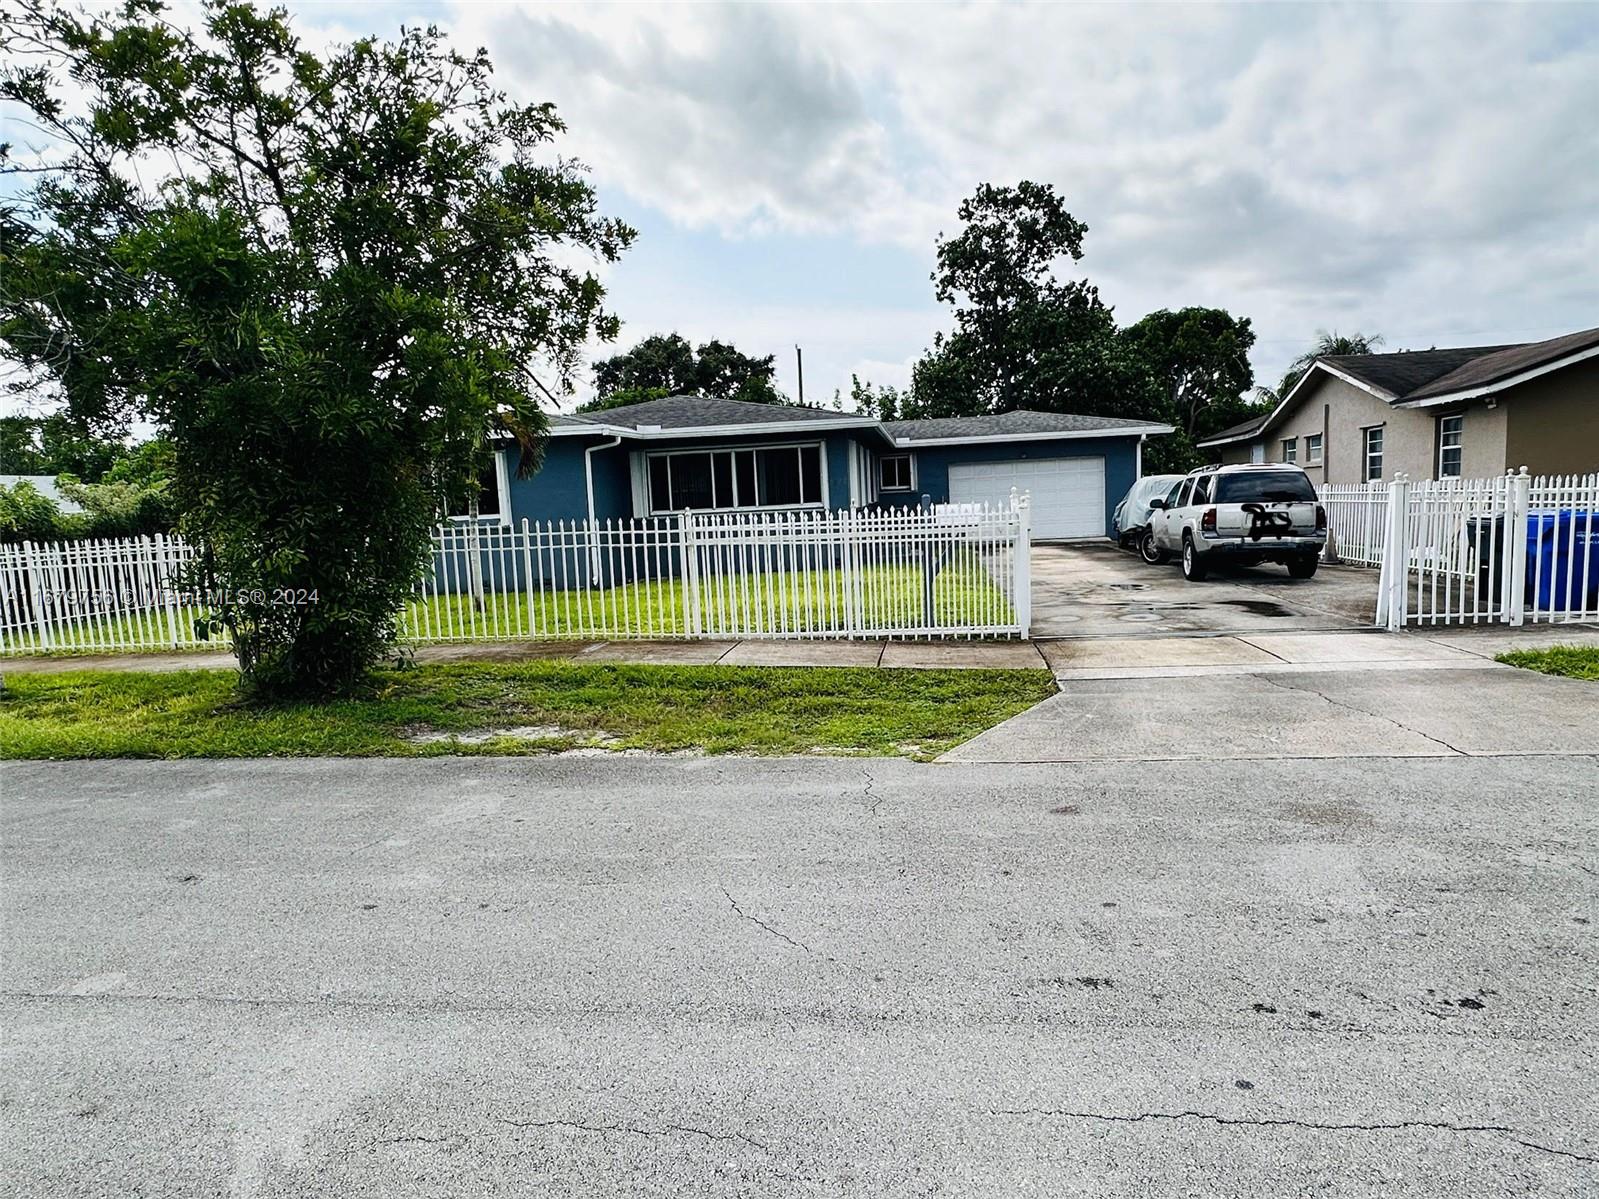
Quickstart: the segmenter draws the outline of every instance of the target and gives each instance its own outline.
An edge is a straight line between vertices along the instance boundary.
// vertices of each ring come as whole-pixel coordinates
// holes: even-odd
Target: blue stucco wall
[[[631,451],[688,451],[821,441],[824,447],[829,506],[836,509],[849,506],[849,442],[860,435],[850,431],[830,431],[806,437],[757,436],[623,442],[620,446],[597,450],[593,455],[596,518],[602,521],[648,515],[632,511]],[[513,475],[509,483],[512,519],[536,522],[588,519],[583,454],[588,447],[603,445],[608,437],[551,437],[541,469],[529,479],[515,479],[516,451],[511,449],[508,464]],[[880,437],[869,433],[863,443],[878,450],[886,445]]]
[[[883,508],[917,503],[924,493],[936,504],[949,501],[949,468],[956,463],[1100,456],[1105,462],[1106,530],[1115,506],[1137,477],[1137,438],[1118,437],[986,443],[977,445],[924,447],[915,451],[917,487],[912,493],[884,493],[878,500]],[[827,464],[829,506],[836,509],[849,505],[848,444],[857,439],[876,470],[875,457],[893,452],[882,439],[869,432],[831,431],[809,437],[777,438],[770,435],[624,443],[617,447],[598,451],[593,455],[596,513],[600,521],[642,515],[633,513],[629,450],[637,449],[686,451],[822,440]],[[513,519],[583,521],[587,516],[584,474],[584,448],[603,443],[607,438],[562,437],[550,439],[543,467],[531,479],[514,479],[515,451],[511,452],[510,496]]]
[[[949,469],[951,465],[1006,460],[1027,460],[1090,457],[1104,458],[1105,464],[1105,529],[1109,531],[1113,509],[1137,478],[1137,439],[1130,437],[988,443],[976,445],[927,447],[916,451],[916,498],[925,493],[936,503],[949,501]]]

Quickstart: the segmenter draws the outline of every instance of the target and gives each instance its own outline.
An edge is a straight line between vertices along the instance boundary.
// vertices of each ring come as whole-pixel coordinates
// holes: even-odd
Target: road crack
[[[725,886],[719,886],[733,910],[739,917],[756,925],[769,934],[808,954],[815,953],[809,946],[782,932],[760,919],[745,912]]]
[[[1599,1164],[1599,1158],[1525,1139],[1515,1128],[1499,1125],[1479,1125],[1417,1120],[1366,1123],[1322,1122],[1285,1117],[1231,1117],[1191,1110],[1171,1112],[1150,1111],[1127,1114],[1075,1111],[1064,1109],[1031,1108],[1027,1109],[988,1109],[987,1115],[1019,1117],[1029,1116],[1111,1123],[1140,1123],[1150,1121],[1173,1121],[1194,1120],[1232,1127],[1287,1127],[1316,1131],[1339,1132],[1425,1130],[1467,1134],[1493,1134],[1506,1137],[1519,1145],[1543,1153],[1569,1158],[1586,1163]]]
[[[364,1147],[369,1150],[382,1146],[390,1146],[408,1144],[441,1145],[464,1141],[468,1139],[462,1134],[447,1134],[435,1137],[418,1134],[374,1139],[367,1142]]]
[[[677,1135],[692,1136],[719,1142],[741,1142],[766,1152],[770,1152],[770,1146],[741,1132],[724,1133],[700,1127],[669,1123],[654,1128],[616,1123],[595,1123],[566,1119],[520,1121],[502,1117],[500,1122],[520,1130],[558,1128],[601,1135],[615,1134],[648,1137],[665,1137]]]
[[[1316,696],[1332,706],[1387,722],[1404,731],[1440,746],[1456,755],[1470,756],[1467,752],[1445,741],[1406,724],[1392,717],[1368,710],[1342,700],[1336,699],[1313,687],[1295,685],[1281,680],[1268,673],[1260,673],[1255,677],[1278,688]]]
[[[877,794],[875,790],[876,780],[870,770],[863,767],[862,774],[864,781],[864,797],[868,802],[868,816],[875,819],[882,804],[887,796]]]

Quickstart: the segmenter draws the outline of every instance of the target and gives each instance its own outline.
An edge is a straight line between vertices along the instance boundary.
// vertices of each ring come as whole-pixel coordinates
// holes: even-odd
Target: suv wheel
[[[1146,529],[1139,539],[1138,546],[1140,555],[1145,562],[1151,564],[1163,564],[1169,560],[1169,552],[1158,546],[1152,530]]]
[[[1314,576],[1320,563],[1318,557],[1313,554],[1303,554],[1290,559],[1286,565],[1290,576],[1296,579],[1308,579]]]
[[[1182,554],[1182,569],[1185,579],[1191,582],[1200,582],[1205,580],[1208,574],[1208,567],[1198,552],[1191,536],[1185,536]]]

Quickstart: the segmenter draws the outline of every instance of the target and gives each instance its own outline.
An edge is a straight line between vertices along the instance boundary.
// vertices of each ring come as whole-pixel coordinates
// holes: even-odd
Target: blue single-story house
[[[600,521],[667,515],[678,511],[855,510],[915,504],[925,495],[933,502],[1006,502],[1013,487],[1031,494],[1033,537],[1041,540],[1105,537],[1114,505],[1140,474],[1143,439],[1172,431],[1171,426],[1147,422],[1020,410],[993,416],[883,422],[867,415],[694,396],[674,396],[588,414],[552,416],[546,458],[537,473],[519,479],[515,445],[496,449],[492,479],[485,477],[478,509],[480,518],[513,522]]]

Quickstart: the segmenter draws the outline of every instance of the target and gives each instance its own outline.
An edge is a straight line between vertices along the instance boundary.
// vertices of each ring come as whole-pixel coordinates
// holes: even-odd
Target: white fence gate
[[[401,616],[402,637],[416,643],[513,639],[718,638],[880,638],[1027,637],[1030,624],[1029,500],[1019,495],[1006,505],[851,513],[690,513],[644,520],[450,525],[434,531],[432,561]],[[0,546],[0,653],[181,648],[208,644],[196,628],[206,610],[181,592],[179,579],[194,550],[176,538],[145,538]]]
[[[1381,569],[1376,622],[1392,629],[1421,624],[1573,622],[1599,620],[1599,475],[1537,477],[1522,473],[1486,479],[1412,482],[1401,476],[1383,490],[1382,527],[1376,543]]]
[[[1340,562],[1376,567],[1381,565],[1387,518],[1387,485],[1379,483],[1367,484],[1330,484],[1319,487],[1319,496],[1327,513],[1329,538]]]

